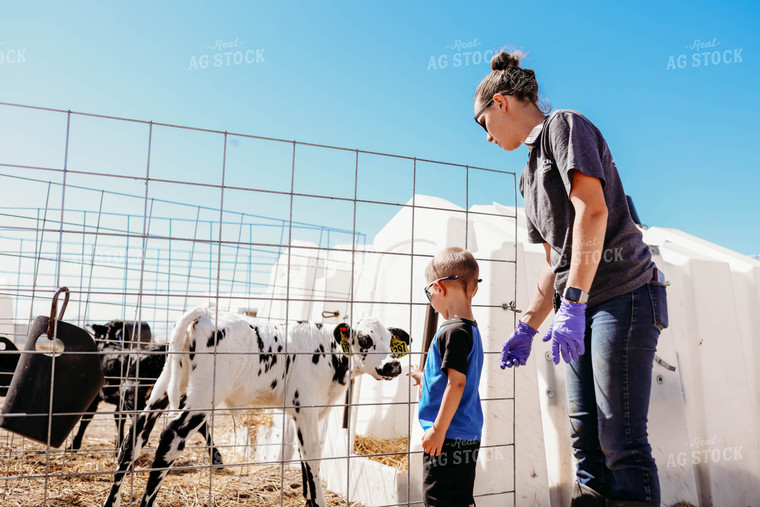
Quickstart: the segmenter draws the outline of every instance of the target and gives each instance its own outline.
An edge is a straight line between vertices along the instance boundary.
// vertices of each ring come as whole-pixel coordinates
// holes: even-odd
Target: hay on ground
[[[355,435],[354,453],[358,455],[365,455],[370,459],[387,466],[393,467],[401,471],[406,471],[408,468],[408,437],[401,437],[390,439],[380,439],[365,435],[360,435]]]
[[[96,414],[79,451],[66,451],[62,448],[46,450],[44,445],[0,429],[0,505],[11,507],[71,506],[82,507],[99,507],[107,496],[116,466],[115,427],[111,414]],[[214,438],[226,464],[212,469],[204,440],[197,434],[191,439],[162,485],[156,505],[182,505],[186,507],[230,507],[255,505],[263,507],[304,506],[299,465],[258,465],[235,453],[239,446],[230,445],[234,440],[234,423],[231,417],[219,411],[214,417]],[[148,444],[135,464],[136,472],[126,477],[122,491],[122,505],[138,504],[144,491],[154,452],[162,427],[159,422],[152,433]],[[328,490],[322,481],[329,506],[364,507],[357,502],[347,503],[346,499]],[[244,421],[252,427],[271,424],[271,415],[256,411]],[[103,411],[112,410],[108,405]]]
[[[242,424],[248,429],[250,434],[251,444],[255,444],[256,435],[259,428],[270,428],[273,424],[273,412],[270,410],[260,409],[258,410],[252,410],[245,413],[242,417]]]

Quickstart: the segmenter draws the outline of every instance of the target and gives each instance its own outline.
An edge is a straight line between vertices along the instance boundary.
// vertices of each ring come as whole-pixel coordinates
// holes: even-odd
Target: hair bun
[[[492,57],[491,62],[491,68],[495,71],[500,70],[504,70],[510,67],[514,67],[519,68],[520,62],[520,58],[517,54],[513,54],[503,51],[502,51]]]

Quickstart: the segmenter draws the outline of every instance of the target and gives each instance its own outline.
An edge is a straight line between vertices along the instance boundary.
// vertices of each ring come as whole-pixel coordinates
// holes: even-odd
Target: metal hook
[[[656,354],[655,353],[654,361],[661,366],[670,371],[675,372],[677,368],[671,365],[661,358]]]
[[[508,303],[503,303],[501,306],[503,310],[507,311],[508,310],[518,313],[522,313],[522,310],[521,310],[516,307],[516,303],[515,301],[511,301],[507,304]]]
[[[65,297],[64,302],[57,320],[62,320],[64,314],[69,301],[70,295],[69,289],[66,287],[61,287],[56,292],[53,297],[47,332],[48,338],[52,340],[53,338],[54,327],[56,318],[58,299],[61,293],[63,292]]]

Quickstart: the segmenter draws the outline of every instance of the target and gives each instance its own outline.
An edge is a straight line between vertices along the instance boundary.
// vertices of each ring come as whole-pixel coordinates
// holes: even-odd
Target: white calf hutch
[[[695,505],[751,505],[760,502],[760,493],[754,486],[760,478],[760,447],[755,430],[760,422],[758,363],[760,353],[760,262],[676,230],[652,227],[642,231],[669,283],[670,326],[661,334],[655,365],[649,429],[661,480],[664,506],[685,500]],[[483,445],[476,484],[479,505],[509,505],[513,497],[501,491],[514,490],[515,505],[567,505],[574,476],[562,370],[548,358],[549,346],[536,340],[528,366],[507,372],[498,369],[498,350],[513,328],[512,311],[492,307],[475,309],[487,354],[481,388],[485,418]],[[448,245],[462,245],[467,234],[470,248],[477,258],[511,258],[517,250],[517,309],[526,307],[546,258],[542,246],[529,244],[519,208],[516,246],[513,226],[491,215],[514,215],[514,209],[496,205],[472,207],[466,219],[464,214],[446,221],[445,228],[422,210],[415,211],[415,241],[399,239],[412,210],[402,210],[375,236],[371,249],[389,253],[364,266],[355,291],[359,301],[403,299],[408,293],[409,282],[415,289],[424,286],[424,262],[414,266],[413,274],[396,253],[432,253]],[[329,487],[371,506],[420,501],[421,456],[413,453],[408,474],[363,458],[327,461],[322,465]],[[420,451],[422,432],[416,419],[416,392],[406,377],[391,385],[360,381],[355,390],[352,428],[356,433],[384,438],[410,434],[410,451]],[[475,304],[509,304],[513,299],[514,268],[501,263],[481,263],[482,283]],[[336,409],[324,431],[326,456],[346,456],[350,437],[342,427],[342,409]],[[316,287],[322,288],[348,278],[328,262],[307,264]],[[414,204],[439,208],[453,207],[437,198],[417,195]],[[280,443],[281,428],[276,426],[269,435],[263,434],[258,442]],[[394,316],[381,305],[370,306],[372,313],[393,322]],[[425,314],[413,313],[412,331],[422,330]],[[413,331],[412,351],[420,352],[421,341]],[[347,312],[349,308],[324,305],[324,309]],[[321,313],[322,307],[311,310],[313,316]],[[348,467],[351,479],[344,479]]]

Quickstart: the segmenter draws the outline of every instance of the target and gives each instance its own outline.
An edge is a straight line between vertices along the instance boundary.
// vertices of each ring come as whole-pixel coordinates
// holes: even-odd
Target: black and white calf
[[[141,506],[148,507],[155,501],[160,485],[190,436],[207,421],[211,409],[224,403],[231,408],[257,406],[284,406],[297,427],[306,505],[321,507],[327,505],[319,479],[321,444],[318,434],[318,423],[327,413],[330,404],[341,403],[351,375],[366,373],[379,380],[389,380],[401,374],[401,365],[391,351],[391,334],[409,343],[409,336],[400,329],[387,329],[374,319],[362,319],[352,331],[344,323],[332,329],[315,324],[303,323],[287,326],[279,325],[241,315],[227,314],[220,316],[216,326],[206,308],[196,308],[181,317],[175,325],[169,344],[170,357],[152,392],[146,408],[139,416],[122,443],[119,454],[119,465],[105,506],[119,506],[119,491],[126,472],[133,464],[147,440],[158,416],[168,406],[179,411],[162,432]],[[184,393],[186,397],[183,408],[180,401]],[[342,344],[353,354],[345,354]]]

